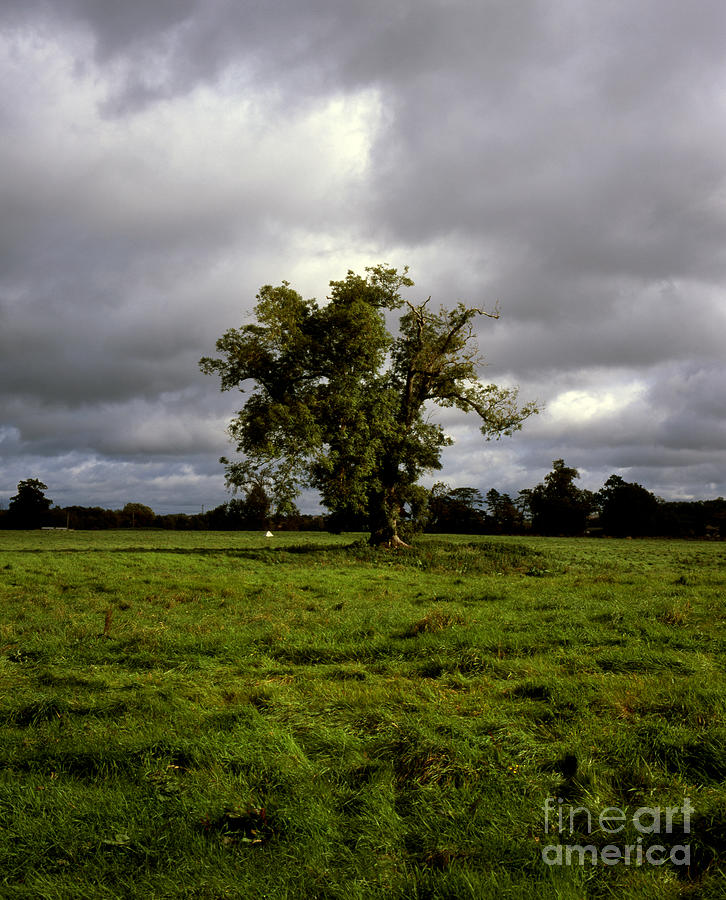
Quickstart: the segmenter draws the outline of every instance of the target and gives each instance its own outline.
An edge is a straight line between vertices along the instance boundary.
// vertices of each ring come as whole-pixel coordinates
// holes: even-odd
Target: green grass
[[[0,898],[467,898],[724,897],[726,819],[726,727],[724,598],[726,581],[723,544],[572,539],[420,538],[411,552],[375,552],[349,536],[279,534],[269,541],[255,533],[116,532],[0,532]],[[680,806],[686,796],[695,809],[688,836],[678,815],[672,835],[643,835],[643,846],[690,844],[691,866],[547,866],[541,848],[554,843],[602,846],[637,842],[631,814],[639,807]],[[544,831],[544,803],[556,797],[597,817],[610,806],[628,812],[625,830],[614,836],[576,816],[574,834]]]

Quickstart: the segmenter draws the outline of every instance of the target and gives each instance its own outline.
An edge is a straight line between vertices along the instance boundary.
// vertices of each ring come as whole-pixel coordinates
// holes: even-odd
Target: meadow
[[[726,896],[725,552],[723,543],[422,536],[411,551],[371,551],[361,535],[142,532],[0,532],[0,897],[5,898],[425,898],[713,898]],[[567,846],[594,848],[567,865],[553,860]],[[612,848],[634,847],[630,861],[614,861]],[[669,806],[669,832],[655,817]]]

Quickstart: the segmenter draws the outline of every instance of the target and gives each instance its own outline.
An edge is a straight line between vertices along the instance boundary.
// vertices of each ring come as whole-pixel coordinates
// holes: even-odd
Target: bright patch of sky
[[[635,401],[642,397],[646,389],[644,385],[635,383],[607,390],[591,391],[574,389],[560,393],[549,402],[545,414],[564,426],[589,422],[594,419],[611,417],[631,406]]]

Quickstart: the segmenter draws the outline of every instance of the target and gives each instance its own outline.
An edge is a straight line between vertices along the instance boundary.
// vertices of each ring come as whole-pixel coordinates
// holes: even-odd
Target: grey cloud
[[[47,402],[21,400],[5,403],[5,410],[15,424],[4,432],[3,456],[15,456],[34,452],[41,456],[82,451],[124,459],[186,456],[207,453],[214,462],[229,446],[224,431],[229,411],[229,401],[216,396],[209,402],[206,392],[198,388],[176,392],[158,393],[148,399],[141,397],[100,404],[91,402],[73,407]]]
[[[545,414],[509,441],[483,446],[476,427],[444,416],[459,437],[438,476],[513,491],[538,482],[559,455],[585,471],[589,486],[616,470],[665,494],[725,493],[722,284],[726,275],[726,168],[723,164],[726,7],[714,0],[689,5],[673,0],[584,4],[569,0],[529,0],[517,4],[388,0],[353,6],[326,0],[264,4],[211,0],[145,2],[8,0],[1,6],[5,76],[0,95],[0,193],[0,442],[4,483],[44,465],[66,497],[121,498],[124,483],[166,504],[183,488],[201,504],[204,490],[224,496],[217,455],[228,450],[222,426],[239,401],[197,373],[196,361],[225,329],[245,319],[259,284],[297,277],[318,296],[351,265],[410,262],[419,292],[439,302],[501,303],[502,320],[481,324],[481,347],[490,364],[483,376],[522,384],[522,396],[554,403],[569,391],[606,392],[633,381],[643,386],[637,404],[580,421]],[[359,156],[346,145],[364,131]],[[368,112],[355,118],[359,99]]]
[[[688,360],[694,357],[719,363],[723,356],[724,312],[717,298],[702,298],[696,303],[693,298],[699,296],[699,289],[686,287],[670,296],[670,290],[634,293],[617,302],[617,288],[613,286],[610,296],[604,296],[601,304],[587,302],[598,297],[598,290],[590,297],[581,289],[543,306],[539,321],[518,321],[505,316],[481,341],[487,357],[522,379],[564,369],[636,367],[644,372],[664,360]]]
[[[228,497],[222,485],[217,471],[209,466],[206,459],[178,461],[149,462],[131,462],[121,459],[96,457],[78,453],[53,456],[53,458],[27,455],[21,465],[11,461],[4,466],[0,483],[0,508],[7,507],[8,499],[16,493],[16,484],[29,476],[41,478],[48,486],[47,496],[58,506],[76,505],[97,506],[114,509],[122,508],[127,502],[141,502],[151,506],[158,514],[178,512],[193,514],[200,512],[204,505],[207,509],[227,501]]]
[[[272,7],[254,3],[236,3],[231,0],[168,0],[151,4],[138,0],[120,5],[110,0],[70,0],[61,7],[36,1],[24,7],[14,2],[4,12],[12,20],[43,21],[62,27],[87,29],[93,39],[96,64],[117,68],[117,84],[108,107],[121,115],[144,103],[184,91],[201,82],[214,81],[230,67],[243,81],[264,79],[300,98],[301,91],[308,93],[352,88],[374,84],[409,86],[424,73],[442,76],[455,72],[463,60],[479,58],[492,71],[505,69],[516,75],[544,32],[548,40],[563,41],[551,27],[547,3],[528,0],[513,9],[500,4],[473,6],[464,2],[443,5],[433,0],[424,2],[380,0],[361,6],[342,5],[331,0],[313,0],[303,4],[288,0]]]

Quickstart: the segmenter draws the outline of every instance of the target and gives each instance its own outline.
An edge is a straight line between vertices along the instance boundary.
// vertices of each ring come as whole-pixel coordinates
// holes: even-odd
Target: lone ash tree
[[[223,457],[228,487],[250,489],[251,484],[264,485],[282,513],[304,485],[318,489],[326,507],[338,514],[364,515],[369,523],[371,545],[402,546],[402,511],[420,502],[422,489],[415,484],[423,472],[439,468],[442,448],[452,443],[440,425],[430,422],[426,414],[430,403],[478,414],[485,439],[513,434],[537,408],[533,403],[517,406],[518,391],[480,383],[476,373],[480,361],[472,323],[480,316],[498,319],[498,312],[462,305],[432,313],[428,300],[416,305],[401,297],[400,289],[414,285],[407,272],[379,266],[367,269],[365,278],[349,271],[345,280],[333,281],[327,304],[304,299],[284,281],[279,287],[263,286],[257,296],[254,324],[228,330],[216,343],[220,357],[199,360],[203,373],[220,375],[222,391],[236,388],[249,392],[246,402],[231,423],[228,432],[245,459],[233,463]],[[396,335],[387,328],[386,311],[400,310]]]

